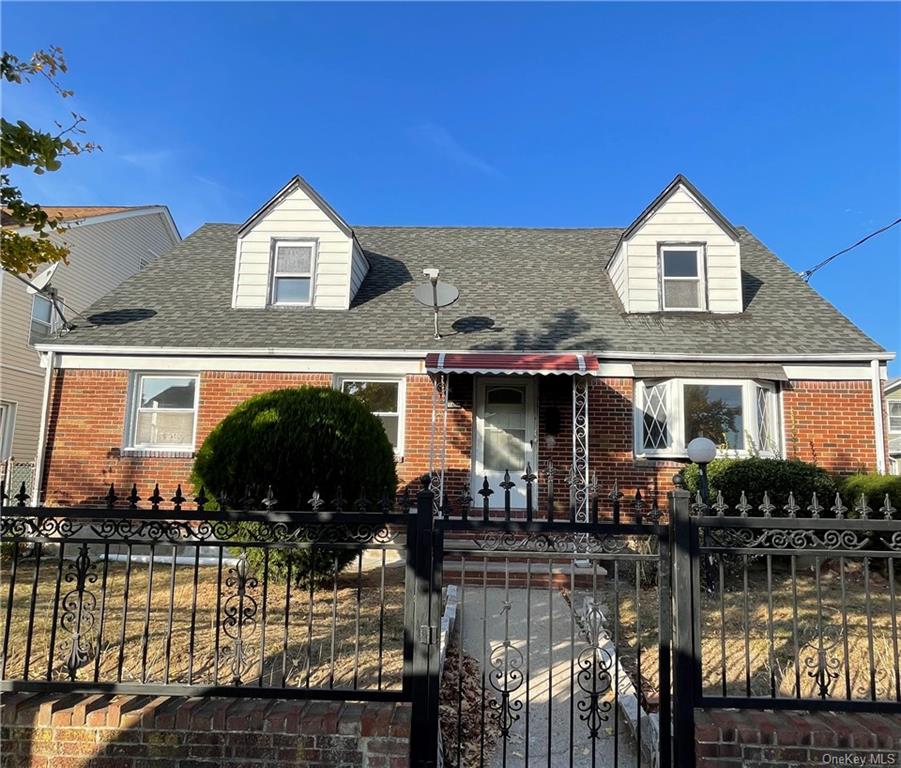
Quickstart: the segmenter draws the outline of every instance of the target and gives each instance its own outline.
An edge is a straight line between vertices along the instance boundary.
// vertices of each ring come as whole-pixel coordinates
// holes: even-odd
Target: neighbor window
[[[670,379],[671,380],[638,382],[636,386],[636,453],[648,455],[686,456],[685,446],[695,437],[708,437],[725,453],[754,453],[771,456],[778,453],[776,392],[772,385],[754,381],[724,380]]]
[[[12,453],[12,443],[15,426],[16,403],[4,401],[0,403],[0,461],[4,461],[10,458]]]
[[[662,286],[661,290],[662,308],[666,310],[695,310],[704,308],[704,293],[702,281],[703,271],[702,265],[703,253],[703,246],[666,246],[661,248],[661,266]]]
[[[315,241],[276,241],[274,244],[272,274],[271,303],[278,305],[310,305],[312,301],[315,254]]]
[[[130,446],[134,448],[157,448],[181,450],[193,450],[197,403],[198,381],[196,376],[176,376],[141,374],[135,378]]]
[[[51,300],[40,294],[33,295],[29,342],[33,344],[49,337],[59,328],[59,317],[53,307]]]
[[[341,391],[363,402],[372,414],[379,418],[396,453],[402,453],[403,447],[403,380],[348,378],[339,381]]]
[[[893,433],[901,433],[901,400],[896,401],[889,401],[888,405],[889,421],[889,431]]]

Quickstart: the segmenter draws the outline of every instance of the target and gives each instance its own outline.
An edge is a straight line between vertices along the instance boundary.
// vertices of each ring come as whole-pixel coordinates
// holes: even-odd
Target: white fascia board
[[[179,347],[57,344],[47,342],[35,345],[36,350],[43,352],[53,351],[72,354],[115,355],[157,355],[211,357],[324,357],[347,358],[392,358],[417,359],[438,351],[433,348],[413,349],[352,349],[256,348]],[[571,349],[559,350],[524,350],[498,351],[494,354],[579,354],[595,356],[600,359],[625,361],[752,362],[789,363],[802,362],[868,362],[874,359],[884,361],[893,360],[896,354],[889,352],[872,353],[774,354],[721,354],[713,355],[603,351]],[[487,350],[449,349],[442,351],[446,354],[463,354],[483,353]]]
[[[155,356],[142,355],[138,356],[72,355],[63,353],[57,355],[56,367],[68,369],[93,369],[137,371],[158,370],[188,372],[209,371],[295,373],[409,375],[425,373],[424,360],[322,357],[301,359],[295,358],[254,357],[237,358],[233,357]]]

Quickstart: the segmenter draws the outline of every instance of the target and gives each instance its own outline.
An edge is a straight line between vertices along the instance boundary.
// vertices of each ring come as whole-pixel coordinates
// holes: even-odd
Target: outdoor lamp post
[[[699,466],[700,474],[700,492],[702,501],[705,505],[709,505],[709,496],[707,472],[707,465],[716,457],[717,449],[715,443],[711,440],[705,437],[696,437],[690,441],[687,447],[688,456],[691,461]]]

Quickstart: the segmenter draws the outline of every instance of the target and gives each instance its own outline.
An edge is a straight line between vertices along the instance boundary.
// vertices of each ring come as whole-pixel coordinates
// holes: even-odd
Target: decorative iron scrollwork
[[[228,569],[229,574],[225,582],[226,587],[234,590],[224,602],[222,628],[226,636],[232,640],[231,658],[232,676],[232,684],[241,686],[244,673],[251,663],[245,652],[245,643],[247,638],[255,633],[257,626],[257,601],[251,592],[258,587],[258,580],[250,573],[246,550],[242,551],[234,567]]]
[[[492,688],[500,694],[500,700],[489,699],[488,708],[495,712],[501,736],[509,740],[510,730],[519,717],[524,704],[521,700],[510,698],[524,683],[523,667],[524,661],[522,652],[512,644],[508,638],[501,643],[492,647],[488,660],[489,664],[488,680]]]
[[[64,579],[67,583],[74,583],[74,587],[63,596],[61,603],[62,613],[60,621],[60,628],[70,636],[63,641],[64,663],[70,681],[76,680],[78,670],[87,663],[92,656],[92,648],[87,638],[91,636],[95,621],[96,597],[87,587],[97,581],[96,564],[90,560],[88,544],[84,543],[79,549],[76,559],[69,562]]]
[[[709,528],[712,546],[723,547],[774,549],[794,549],[799,550],[810,549],[855,550],[864,549],[871,537],[864,531],[777,529],[755,530],[749,529]]]
[[[612,682],[611,670],[615,664],[613,656],[605,646],[608,637],[604,625],[604,618],[600,606],[592,601],[587,604],[582,620],[583,627],[582,636],[588,645],[579,654],[576,680],[580,690],[588,697],[578,700],[576,705],[580,713],[579,718],[588,725],[590,739],[598,740],[603,723],[609,719],[612,702],[604,696],[611,690]]]
[[[534,533],[522,534],[511,532],[487,532],[471,539],[480,550],[492,551],[501,550],[510,550],[532,552],[551,552],[575,554],[600,554],[637,553],[630,546],[628,540],[620,536],[610,534],[600,535],[577,533]]]
[[[834,653],[844,637],[843,623],[840,619],[841,613],[836,609],[827,609],[836,615],[829,621],[818,620],[815,632],[815,637],[805,643],[799,651],[800,661],[808,671],[807,675],[815,681],[818,696],[822,699],[829,698],[832,686],[839,676],[842,665],[841,659]]]

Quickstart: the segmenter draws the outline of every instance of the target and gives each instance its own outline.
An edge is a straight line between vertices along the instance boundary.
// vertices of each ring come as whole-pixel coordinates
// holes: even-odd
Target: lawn
[[[214,684],[231,684],[237,675],[243,685],[292,686],[399,689],[402,675],[404,601],[403,568],[389,567],[379,568],[360,570],[356,561],[332,584],[320,589],[292,587],[286,616],[287,585],[270,582],[265,587],[265,622],[263,581],[249,587],[242,607],[247,618],[241,632],[243,663],[236,664],[235,626],[221,620],[238,602],[235,587],[227,584],[229,569],[224,565],[220,579],[216,566],[200,567],[195,585],[193,564],[172,566],[170,562],[155,562],[151,581],[149,563],[133,563],[128,575],[124,563],[110,562],[104,576],[104,562],[97,563],[94,583],[87,585],[96,600],[86,632],[88,655],[78,669],[78,680],[90,680],[97,674],[100,681],[117,681],[119,666],[123,682]],[[53,556],[43,558],[34,592],[34,560],[19,561],[9,627],[6,623],[9,586],[4,587],[0,631],[10,634],[5,676],[8,680],[26,677],[25,660],[29,635],[29,616],[34,593],[34,612],[27,678],[47,679],[55,601],[60,606],[56,618],[57,629],[51,673],[54,680],[66,677],[65,660],[72,645],[64,617],[65,594],[74,584],[63,581],[60,600],[56,601],[57,558]],[[5,562],[5,581],[8,585],[9,563]],[[101,640],[99,659],[96,652],[98,636]]]

